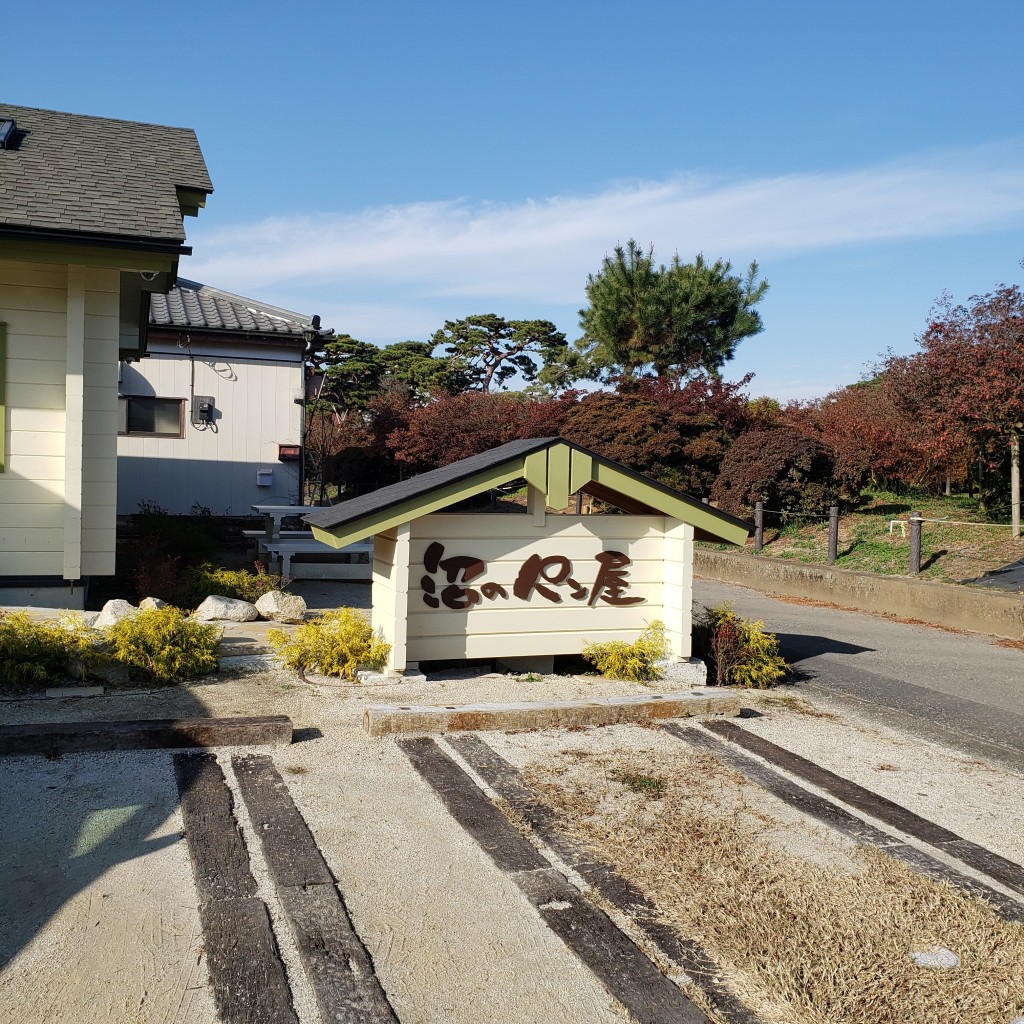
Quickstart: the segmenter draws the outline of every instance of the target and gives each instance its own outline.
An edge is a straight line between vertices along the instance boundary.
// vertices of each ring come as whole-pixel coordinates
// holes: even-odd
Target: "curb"
[[[864,573],[808,563],[795,563],[772,558],[697,548],[694,557],[694,577],[747,587],[774,597],[794,597],[832,604],[844,610],[864,612],[931,625],[1017,640],[1024,639],[1024,596],[963,585],[939,583],[912,578]]]
[[[414,705],[368,705],[364,710],[363,729],[372,736],[399,733],[432,734],[476,730],[504,731],[613,725],[701,715],[738,716],[741,706],[740,694],[731,692],[713,693],[700,689],[689,691],[660,694],[551,702],[531,702],[450,706]]]
[[[167,719],[15,725],[0,728],[0,756],[17,756],[35,754],[55,755],[74,752],[149,749],[181,749],[226,746],[285,745],[292,743],[293,726],[289,717],[275,716],[236,718]]]

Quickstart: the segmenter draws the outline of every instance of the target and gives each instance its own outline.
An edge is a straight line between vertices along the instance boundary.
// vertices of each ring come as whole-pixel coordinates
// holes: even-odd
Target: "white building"
[[[81,605],[86,578],[115,572],[117,383],[118,362],[142,353],[150,292],[166,292],[176,277],[179,255],[188,254],[182,217],[196,214],[213,188],[195,135],[191,130],[0,104],[0,604]]]
[[[181,278],[167,296],[154,296],[151,302],[146,358],[121,365],[119,393],[117,512],[121,515],[140,512],[140,505],[154,504],[175,515],[208,510],[215,515],[249,515],[251,504],[300,504],[300,477],[304,387],[303,332],[312,321],[308,317]]]

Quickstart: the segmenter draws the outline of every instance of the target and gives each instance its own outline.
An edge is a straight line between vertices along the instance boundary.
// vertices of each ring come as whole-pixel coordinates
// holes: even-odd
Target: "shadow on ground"
[[[121,752],[36,755],[0,758],[4,779],[0,795],[0,970],[10,963],[46,926],[59,910],[117,866],[155,853],[181,840],[179,831],[168,832],[167,822],[180,801],[168,751],[125,751]],[[179,717],[205,717],[209,712],[201,702],[191,697],[180,701]],[[94,912],[91,907],[78,908],[78,914]],[[80,717],[71,711],[68,720]]]
[[[827,654],[855,655],[876,650],[871,648],[836,640],[829,637],[817,635],[786,633],[779,632],[777,636],[780,652],[788,663],[793,664]]]

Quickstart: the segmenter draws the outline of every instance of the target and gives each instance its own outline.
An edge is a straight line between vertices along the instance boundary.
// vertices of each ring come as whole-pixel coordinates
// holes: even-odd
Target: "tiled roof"
[[[14,148],[0,149],[0,232],[5,228],[104,235],[180,244],[185,239],[177,188],[210,193],[212,186],[194,130],[57,112],[0,103],[0,119],[14,118],[19,136]]]
[[[298,313],[265,304],[193,281],[180,278],[167,295],[153,294],[150,301],[150,327],[181,328],[280,335],[301,335],[311,318]]]

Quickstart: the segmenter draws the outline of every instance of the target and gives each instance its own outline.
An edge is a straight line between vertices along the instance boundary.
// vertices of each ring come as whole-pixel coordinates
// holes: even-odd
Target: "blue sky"
[[[182,8],[109,2],[76,5],[7,0],[0,96],[13,103],[195,128],[217,189],[198,219],[186,222],[195,255],[182,261],[181,274],[298,311],[321,314],[325,324],[375,343],[427,337],[446,320],[488,311],[515,318],[546,317],[575,339],[586,279],[616,243],[634,237],[661,258],[726,257],[739,269],[756,258],[772,288],[762,305],[765,332],[743,343],[726,376],[756,373],[750,393],[806,399],[859,379],[880,351],[911,351],[933,301],[945,289],[959,299],[1024,279],[1024,127],[1022,123],[1024,3],[1004,2],[709,3],[653,0],[639,6],[575,0],[423,3],[218,3]]]

